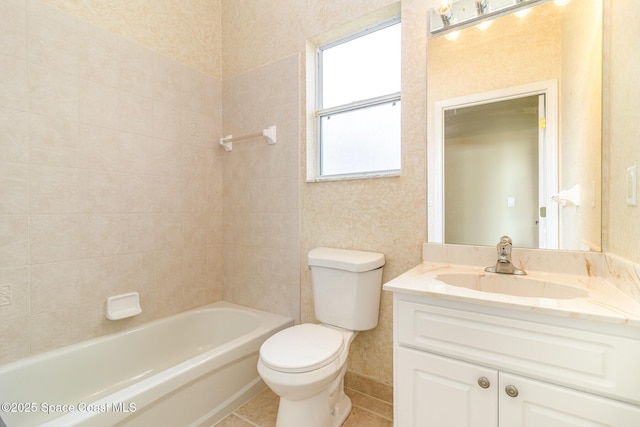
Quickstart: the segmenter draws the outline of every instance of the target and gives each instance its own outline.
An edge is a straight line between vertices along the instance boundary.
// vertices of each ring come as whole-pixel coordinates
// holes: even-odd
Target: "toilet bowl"
[[[305,323],[285,329],[266,340],[261,347],[257,370],[264,381],[280,398],[276,427],[339,427],[351,412],[351,402],[344,392],[344,378],[350,346],[359,331],[371,329],[377,325],[384,255],[379,253],[327,248],[317,248],[309,252],[309,266],[312,272],[315,314],[320,324]]]
[[[299,426],[312,427],[327,427],[340,426],[351,412],[351,402],[344,392],[343,381],[350,344],[357,335],[357,331],[340,330],[329,325],[315,324],[302,324],[287,329],[269,338],[262,346],[258,365],[258,371],[264,381],[280,398],[278,413],[277,427]]]

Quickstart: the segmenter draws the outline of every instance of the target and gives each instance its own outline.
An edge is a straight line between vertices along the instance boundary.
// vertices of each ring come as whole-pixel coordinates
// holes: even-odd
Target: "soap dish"
[[[107,319],[112,320],[117,320],[135,316],[141,313],[142,311],[140,304],[138,292],[134,292],[130,293],[107,297],[106,314]]]

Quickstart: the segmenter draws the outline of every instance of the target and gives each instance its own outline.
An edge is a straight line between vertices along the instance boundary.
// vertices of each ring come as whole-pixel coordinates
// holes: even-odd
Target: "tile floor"
[[[278,397],[270,389],[266,389],[253,398],[234,412],[216,424],[215,427],[275,427],[278,403]],[[352,399],[353,408],[343,427],[393,427],[393,409],[391,404],[346,387],[345,392]]]

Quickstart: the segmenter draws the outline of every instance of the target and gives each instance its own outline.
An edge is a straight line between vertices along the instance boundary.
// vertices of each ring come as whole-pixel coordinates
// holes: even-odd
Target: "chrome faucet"
[[[500,240],[496,247],[497,247],[498,258],[495,266],[490,266],[485,268],[486,272],[498,273],[503,274],[526,275],[527,273],[523,270],[514,267],[511,261],[512,241],[509,236],[503,236]]]

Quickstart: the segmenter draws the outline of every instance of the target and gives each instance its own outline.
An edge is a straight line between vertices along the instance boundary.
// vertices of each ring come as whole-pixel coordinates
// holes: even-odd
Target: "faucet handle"
[[[498,257],[498,262],[510,262],[511,255],[512,241],[510,237],[505,235],[501,237],[500,242],[496,246]]]

